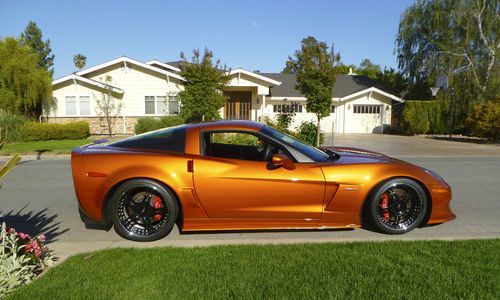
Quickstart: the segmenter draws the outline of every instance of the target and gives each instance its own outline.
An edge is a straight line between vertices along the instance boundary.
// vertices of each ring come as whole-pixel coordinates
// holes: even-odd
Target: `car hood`
[[[337,146],[339,147],[324,147],[322,148],[330,150],[340,155],[340,158],[332,163],[337,164],[359,164],[382,163],[387,163],[400,162],[399,160],[392,158],[380,153],[369,150],[358,148]]]

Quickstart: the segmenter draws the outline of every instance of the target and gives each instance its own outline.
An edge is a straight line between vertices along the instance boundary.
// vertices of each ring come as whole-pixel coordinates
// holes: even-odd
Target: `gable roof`
[[[335,83],[334,85],[332,97],[341,99],[360,92],[376,91],[397,101],[401,101],[401,99],[389,93],[380,85],[366,76],[337,74]],[[304,95],[298,90],[294,88],[297,82],[295,74],[279,73],[259,73],[261,75],[280,81],[281,85],[271,88],[271,97],[304,97]]]
[[[179,67],[174,66],[167,63],[164,63],[155,59],[152,60],[145,63],[149,65],[155,65],[160,67],[164,69],[167,69],[176,73],[178,73],[181,71]]]
[[[166,75],[181,80],[185,80],[181,76],[173,72],[141,62],[140,61],[123,56],[123,57],[118,58],[98,65],[75,73],[80,76],[108,67],[120,63],[128,63],[136,65],[152,71]]]
[[[269,83],[274,86],[278,86],[281,85],[281,82],[270,77],[264,75],[260,73],[256,73],[245,70],[241,68],[236,68],[238,69],[232,70],[229,73],[229,75],[239,74],[237,73],[243,74],[263,81]]]
[[[52,81],[52,85],[54,85],[65,82],[69,80],[77,80],[91,85],[100,88],[108,88],[113,92],[120,94],[123,94],[124,92],[123,90],[117,87],[98,81],[84,77],[78,75],[74,73]]]

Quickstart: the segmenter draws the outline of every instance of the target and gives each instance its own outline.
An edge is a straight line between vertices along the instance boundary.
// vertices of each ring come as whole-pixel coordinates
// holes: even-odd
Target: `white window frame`
[[[93,99],[92,95],[88,94],[83,94],[79,95],[65,95],[64,98],[64,116],[71,117],[77,117],[82,116],[86,117],[88,116],[92,116],[92,99]],[[67,103],[66,98],[69,97],[74,97],[75,99],[75,114],[67,114]],[[88,97],[89,101],[89,114],[81,114],[81,103],[80,98],[83,97]]]
[[[180,114],[170,114],[169,107],[170,109],[170,104],[171,100],[170,99],[174,98],[178,103],[177,95],[172,96],[170,95],[144,95],[143,100],[143,111],[145,116],[176,116]],[[153,97],[154,99],[154,113],[146,113],[146,97]],[[158,113],[158,102],[159,102],[162,101],[165,103],[165,114]],[[179,112],[180,110],[180,104],[179,106]]]

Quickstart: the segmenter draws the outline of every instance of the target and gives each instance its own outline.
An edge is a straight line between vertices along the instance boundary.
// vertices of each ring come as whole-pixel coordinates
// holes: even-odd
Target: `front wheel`
[[[378,231],[388,234],[400,234],[408,232],[412,230],[421,224],[425,218],[428,206],[428,200],[425,192],[419,183],[409,179],[401,178],[395,178],[381,185],[372,195],[367,207],[368,211],[368,215],[370,222]]]
[[[111,200],[111,209],[113,224],[116,232],[121,236],[127,239],[135,241],[152,241],[160,239],[164,237],[170,233],[175,223],[178,213],[178,206],[173,193],[161,185],[153,181],[144,179],[135,179],[124,182],[115,192]]]

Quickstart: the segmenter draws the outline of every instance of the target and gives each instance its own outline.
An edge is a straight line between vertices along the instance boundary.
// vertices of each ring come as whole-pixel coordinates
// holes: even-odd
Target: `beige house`
[[[53,81],[53,95],[56,105],[51,111],[45,112],[49,122],[61,123],[79,120],[89,120],[92,134],[103,134],[107,132],[105,124],[99,117],[97,110],[97,100],[101,99],[103,91],[109,90],[122,107],[121,112],[115,123],[115,132],[121,134],[133,134],[133,128],[138,118],[148,116],[177,115],[182,106],[178,99],[178,93],[183,90],[183,79],[180,75],[179,62],[165,63],[155,60],[144,63],[127,57],[122,57],[60,78]],[[228,100],[220,112],[222,117],[228,119],[244,119],[260,121],[265,117],[274,118],[278,112],[294,109],[296,113],[291,129],[293,129],[303,121],[316,121],[315,115],[306,111],[306,98],[295,89],[296,80],[294,74],[252,72],[239,68],[230,71],[231,80],[225,92],[228,96]],[[365,77],[353,75],[337,75],[332,98],[331,115],[322,120],[322,128],[324,132],[347,133],[370,133],[384,124],[391,124],[392,101],[402,102],[401,99],[387,92]]]

